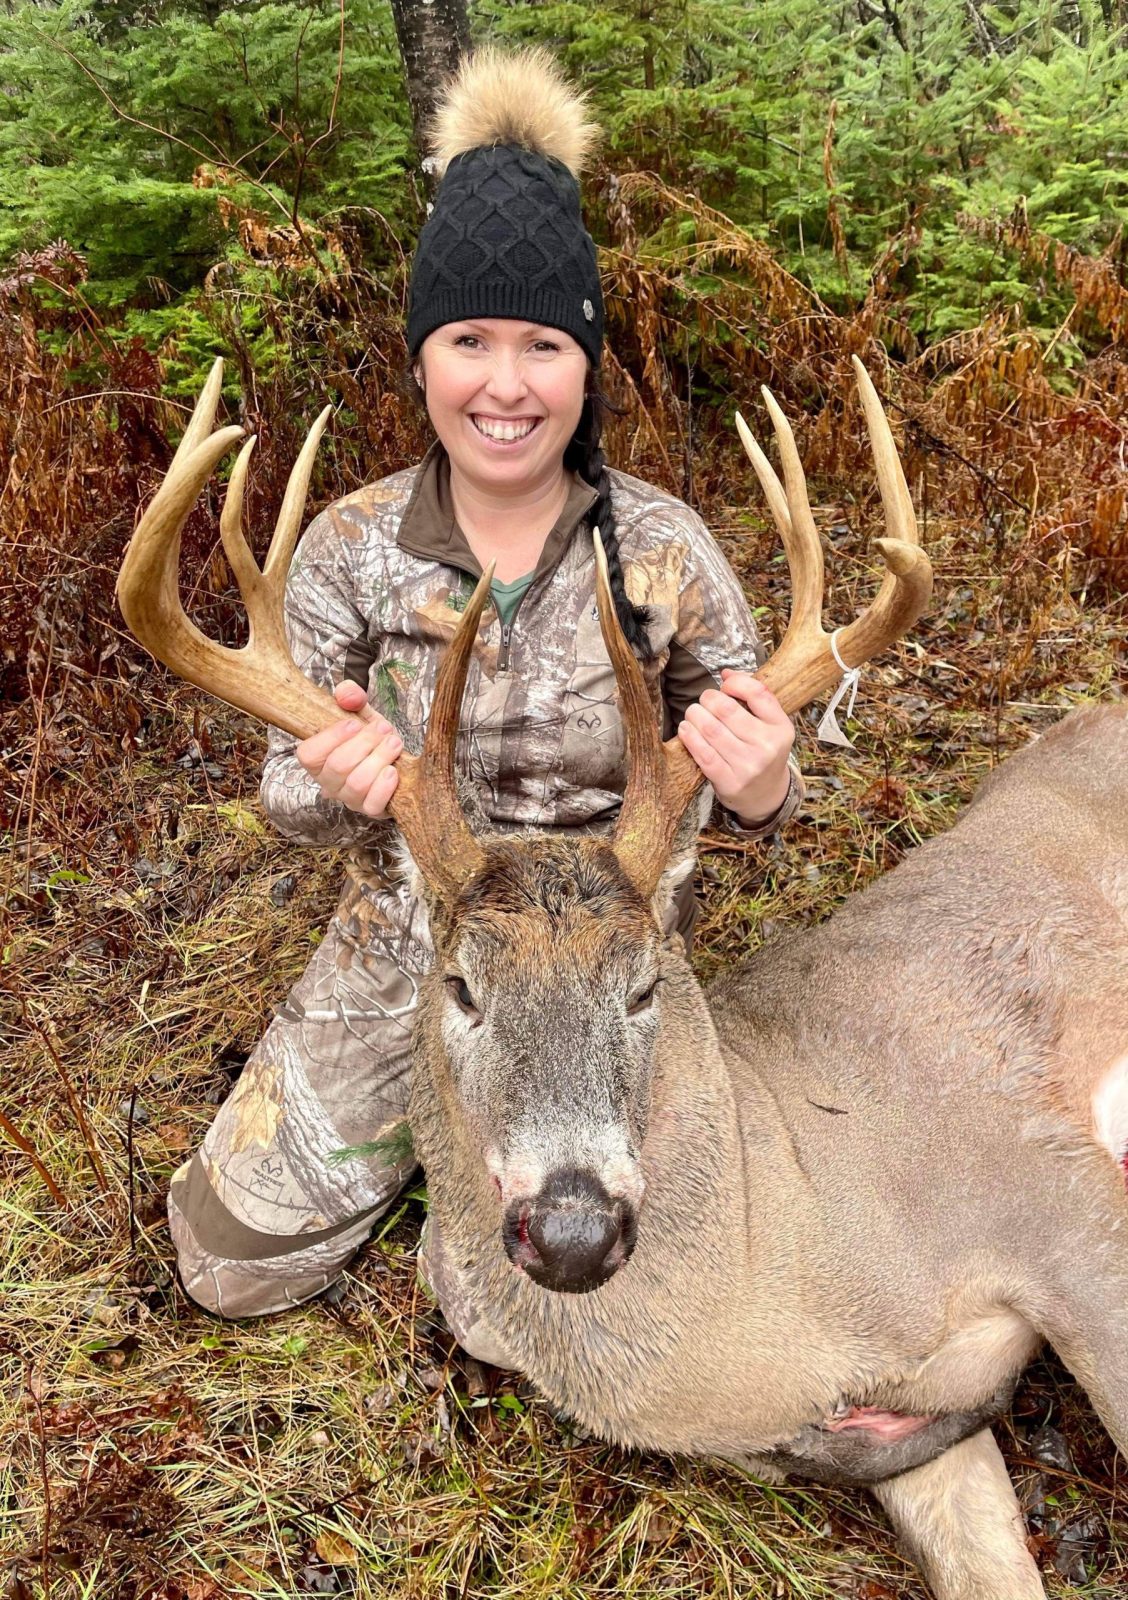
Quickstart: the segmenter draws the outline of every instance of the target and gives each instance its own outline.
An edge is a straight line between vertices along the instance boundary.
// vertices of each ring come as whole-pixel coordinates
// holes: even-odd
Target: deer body
[[[677,947],[666,947],[649,1119],[639,1161],[645,1184],[632,1260],[592,1294],[552,1294],[515,1269],[502,1243],[497,1199],[449,1072],[439,967],[419,1014],[412,1119],[444,1245],[488,1325],[549,1400],[603,1436],[630,1445],[726,1458],[763,1471],[869,1484],[950,1456],[969,1475],[960,1444],[1004,1404],[1022,1367],[1048,1336],[1084,1383],[1118,1443],[1128,1443],[1128,1207],[1122,1170],[1094,1127],[1094,1098],[1128,1049],[1128,710],[1109,707],[1079,712],[1002,767],[949,834],[929,843],[822,926],[773,943],[702,995]],[[1023,1563],[1004,1493],[1001,1517],[1016,1575],[998,1599],[1042,1593],[1035,1573]],[[560,1069],[559,1038],[543,1036],[526,1069],[544,1087]],[[943,1589],[935,1552],[917,1552],[941,1595],[983,1594],[981,1574]],[[557,1138],[590,1143],[582,1112]],[[594,849],[529,841],[527,852]]]

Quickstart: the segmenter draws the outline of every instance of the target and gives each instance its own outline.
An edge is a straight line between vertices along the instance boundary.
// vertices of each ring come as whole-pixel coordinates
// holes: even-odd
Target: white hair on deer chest
[[[1092,1095],[1092,1109],[1096,1136],[1123,1169],[1128,1180],[1128,1052],[1112,1063],[1098,1083]]]

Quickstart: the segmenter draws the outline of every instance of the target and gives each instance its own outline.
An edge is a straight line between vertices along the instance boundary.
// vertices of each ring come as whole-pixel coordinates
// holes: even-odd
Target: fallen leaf
[[[300,1570],[299,1581],[304,1592],[316,1595],[341,1593],[341,1583],[332,1567],[327,1564],[310,1561]]]
[[[113,1371],[121,1370],[131,1359],[140,1347],[140,1340],[131,1333],[116,1341],[98,1339],[86,1344],[82,1347],[84,1352],[95,1364]]]
[[[274,1586],[270,1570],[276,1563],[276,1556],[272,1549],[264,1547],[251,1550],[236,1558],[231,1558],[226,1562],[222,1576],[232,1586],[236,1585],[253,1591]]]
[[[327,1531],[317,1536],[314,1547],[316,1554],[320,1561],[331,1566],[356,1566],[358,1562],[358,1555],[354,1546],[340,1534],[332,1531]]]

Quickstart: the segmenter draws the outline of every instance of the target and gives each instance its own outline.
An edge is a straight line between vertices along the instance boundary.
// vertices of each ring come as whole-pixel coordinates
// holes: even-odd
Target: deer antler
[[[158,659],[182,677],[244,711],[304,739],[343,716],[330,694],[310,681],[293,662],[286,642],[283,618],[284,584],[297,537],[315,452],[331,412],[328,407],[316,421],[292,471],[264,568],[259,571],[241,529],[243,493],[254,437],[247,440],[234,467],[221,521],[221,537],[246,605],[250,630],[247,644],[240,649],[226,648],[207,638],[184,613],[179,597],[178,574],[181,533],[189,512],[219,460],[245,433],[236,425],[211,432],[221,387],[223,362],[216,359],[164,481],[133,534],[117,582],[118,602],[127,624],[139,641]]]
[[[601,542],[596,534],[597,594],[602,632],[616,672],[629,753],[629,777],[614,837],[614,848],[621,865],[646,899],[651,896],[666,865],[676,828],[704,777],[676,736],[662,743],[639,665],[623,635],[614,609]],[[762,390],[778,438],[786,490],[738,413],[737,430],[760,480],[784,542],[793,591],[791,618],[781,644],[756,676],[772,690],[788,713],[797,712],[838,681],[843,671],[831,648],[831,636],[822,628],[823,556],[792,431],[772,394]],[[837,646],[842,663],[856,667],[905,634],[927,605],[932,585],[931,565],[919,542],[912,504],[887,419],[866,370],[855,355],[853,361],[868,425],[889,536],[876,542],[889,569],[876,599],[858,619],[841,630]]]
[[[164,482],[132,536],[118,580],[118,599],[128,627],[153,655],[182,677],[239,708],[302,739],[331,725],[342,713],[331,695],[304,676],[289,654],[283,618],[284,590],[316,449],[331,411],[318,417],[292,471],[266,561],[260,572],[242,534],[242,503],[253,438],[246,441],[234,468],[221,520],[222,541],[246,604],[251,634],[242,649],[224,648],[202,634],[184,613],[177,588],[182,525],[217,461],[243,433],[237,426],[211,433],[222,380],[222,361],[216,361]],[[398,784],[389,807],[427,883],[444,899],[454,898],[484,862],[484,853],[461,812],[454,773],[458,719],[468,666],[492,578],[492,567],[482,575],[441,665],[421,756],[401,755]],[[674,833],[703,776],[676,737],[662,744],[638,661],[624,639],[613,607],[603,548],[596,534],[597,594],[601,626],[620,689],[630,760],[628,782],[614,838],[615,853],[631,879],[648,899],[668,859]],[[822,555],[791,430],[771,395],[763,391],[779,439],[786,491],[739,416],[736,423],[784,539],[795,595],[792,616],[782,644],[758,676],[772,688],[786,709],[795,712],[836,681],[841,671],[821,623]],[[849,665],[858,665],[906,632],[928,601],[931,567],[918,543],[913,510],[891,433],[867,373],[854,357],[890,535],[877,543],[890,570],[874,603],[842,632],[838,655]]]
[[[784,488],[739,413],[736,418],[737,432],[757,474],[785,546],[793,593],[791,616],[783,641],[757,676],[774,692],[785,710],[793,714],[838,682],[843,671],[830,646],[831,635],[822,628],[823,556],[791,427],[768,389],[761,391],[776,433],[784,474]],[[895,444],[881,403],[863,364],[856,355],[852,359],[869,431],[888,535],[875,541],[888,569],[878,594],[861,616],[841,630],[837,643],[838,655],[847,667],[859,666],[904,635],[927,606],[932,586],[931,563],[919,543],[914,511]]]
[[[626,639],[616,613],[602,539],[597,528],[593,530],[596,567],[596,595],[601,630],[615,674],[628,752],[628,772],[625,792],[613,836],[613,848],[619,863],[645,899],[649,900],[668,861],[675,831],[696,791],[704,781],[702,773],[676,736],[663,744],[639,662]]]
[[[293,661],[284,632],[284,592],[316,451],[332,409],[326,408],[314,424],[291,473],[266,560],[260,572],[242,533],[243,494],[254,437],[247,440],[236,461],[221,518],[221,537],[247,609],[250,638],[242,648],[226,648],[207,638],[185,614],[179,598],[178,567],[183,523],[216,464],[244,431],[235,425],[211,433],[222,382],[223,362],[216,360],[164,481],[133,534],[118,577],[117,596],[126,624],[152,655],[180,676],[243,711],[303,739],[328,727],[345,715],[330,694],[307,678]],[[398,763],[399,782],[389,807],[425,880],[443,896],[452,898],[485,859],[462,813],[453,774],[459,712],[468,662],[493,573],[488,569],[466,607],[440,670],[421,756],[402,755]]]
[[[462,614],[439,668],[421,756],[401,755],[396,766],[400,779],[387,807],[405,839],[414,860],[428,885],[444,900],[451,903],[485,863],[485,852],[466,821],[456,789],[455,756],[461,708],[469,663],[483,611],[489,599],[494,567],[492,561],[485,569]]]

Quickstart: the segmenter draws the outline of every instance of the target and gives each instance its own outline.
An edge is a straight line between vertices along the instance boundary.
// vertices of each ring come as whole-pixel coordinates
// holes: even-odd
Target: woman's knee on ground
[[[315,1237],[259,1234],[229,1216],[219,1234],[208,1206],[199,1215],[193,1205],[193,1189],[183,1181],[174,1181],[169,1197],[169,1223],[180,1281],[190,1299],[209,1313],[231,1319],[258,1317],[290,1310],[324,1291],[338,1276],[369,1234],[376,1216],[365,1213]]]

